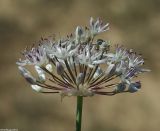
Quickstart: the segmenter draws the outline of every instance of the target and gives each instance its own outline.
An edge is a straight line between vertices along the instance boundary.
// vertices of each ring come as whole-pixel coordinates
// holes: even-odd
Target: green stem
[[[81,131],[81,127],[82,115],[83,99],[83,96],[77,96],[77,105],[76,118],[76,131]]]

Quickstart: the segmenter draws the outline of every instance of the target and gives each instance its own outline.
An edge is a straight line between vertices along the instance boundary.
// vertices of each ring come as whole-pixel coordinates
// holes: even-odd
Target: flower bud
[[[76,38],[82,37],[80,36],[83,34],[83,30],[82,27],[78,26],[77,27],[75,33]]]
[[[47,64],[46,67],[47,70],[51,72],[53,71],[52,65],[51,64]]]
[[[36,84],[36,80],[31,74],[28,70],[21,66],[19,66],[18,69],[19,69],[21,74],[27,81],[28,82],[31,84],[34,84],[32,85]]]
[[[93,27],[94,25],[94,21],[92,16],[90,19],[90,26]]]
[[[140,81],[137,82],[133,83],[132,83],[129,85],[128,90],[130,93],[133,93],[138,91],[139,89],[140,91],[141,85]]]
[[[64,69],[61,63],[60,62],[56,62],[56,70],[58,75],[62,75],[64,73]]]
[[[79,74],[76,79],[76,82],[78,85],[82,83],[84,79],[84,74],[83,73],[79,73]]]
[[[83,31],[82,27],[78,26],[77,27],[75,33],[76,43],[79,43],[80,41],[81,36],[83,35]]]
[[[46,78],[44,72],[40,67],[36,65],[35,68],[36,72],[37,71],[39,79],[41,82],[44,82]]]
[[[116,91],[119,92],[123,92],[126,88],[126,87],[125,83],[119,83],[116,88]]]
[[[31,87],[34,91],[39,92],[43,91],[42,90],[42,87],[37,85],[31,85]]]

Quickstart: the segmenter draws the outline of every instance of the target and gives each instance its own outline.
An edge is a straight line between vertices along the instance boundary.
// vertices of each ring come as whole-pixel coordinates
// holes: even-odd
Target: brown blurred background
[[[0,66],[0,129],[13,128],[19,129],[19,131],[75,131],[75,103],[76,99],[74,97],[66,98],[61,102],[59,95],[49,95],[39,94],[32,91],[28,83],[22,78],[17,69],[15,62],[21,57],[20,53],[26,46],[30,46],[41,37],[46,37],[55,34],[67,35],[67,33],[73,32],[77,25],[87,25],[91,16],[95,17],[100,17],[105,21],[110,23],[110,30],[100,37],[110,40],[113,44],[122,44],[129,48],[132,48],[143,55],[146,60],[146,67],[150,68],[152,72],[141,75],[142,85],[142,90],[134,94],[122,94],[111,97],[103,96],[96,96],[89,98],[85,98],[84,102],[83,119],[83,131],[160,131],[160,59],[160,0],[0,0]]]

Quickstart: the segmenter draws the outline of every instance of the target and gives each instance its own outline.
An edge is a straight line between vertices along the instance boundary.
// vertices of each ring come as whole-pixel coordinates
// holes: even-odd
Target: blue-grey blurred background
[[[0,129],[19,129],[19,131],[75,131],[75,106],[76,98],[72,97],[66,98],[61,102],[60,96],[54,95],[39,94],[32,91],[28,83],[23,79],[19,73],[15,63],[21,55],[20,53],[26,46],[30,46],[41,38],[56,34],[66,35],[74,31],[75,27],[78,25],[87,25],[91,16],[95,17],[100,17],[105,21],[110,23],[110,30],[106,33],[100,36],[112,42],[113,46],[118,43],[124,45],[128,48],[133,48],[145,58],[146,63],[146,67],[150,68],[152,72],[144,74],[139,78],[142,80],[142,90],[134,94],[120,94],[112,97],[102,96],[96,96],[88,98],[85,98],[84,103],[82,131],[134,131],[160,131],[160,47],[160,0],[0,0]]]

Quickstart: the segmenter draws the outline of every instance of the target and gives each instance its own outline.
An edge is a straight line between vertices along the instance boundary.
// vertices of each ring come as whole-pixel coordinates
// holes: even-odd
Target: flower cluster
[[[96,94],[105,95],[114,95],[120,93],[128,92],[133,93],[138,91],[141,87],[141,82],[134,79],[141,73],[150,71],[142,68],[144,60],[141,56],[136,54],[133,50],[129,50],[120,45],[116,45],[115,53],[110,53],[110,43],[101,39],[95,39],[95,37],[101,33],[106,31],[109,29],[108,24],[103,24],[102,20],[100,19],[95,20],[91,17],[89,27],[84,28],[80,26],[77,27],[74,33],[58,40],[54,38],[49,38],[41,39],[38,43],[38,47],[32,47],[31,50],[27,49],[23,52],[24,60],[19,59],[17,63],[20,72],[23,76],[31,85],[32,89],[38,92],[43,93],[59,93],[62,97],[67,96],[92,96]],[[30,67],[34,67],[35,72],[34,73],[32,68],[32,73],[29,71]]]

